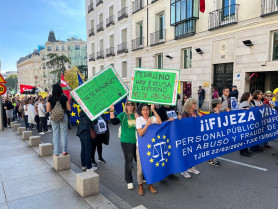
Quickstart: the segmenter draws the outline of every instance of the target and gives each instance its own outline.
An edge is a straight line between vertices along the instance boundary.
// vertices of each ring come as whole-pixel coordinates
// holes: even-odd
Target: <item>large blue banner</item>
[[[170,174],[182,172],[198,164],[213,158],[217,157],[258,144],[260,144],[278,137],[278,112],[266,106],[261,107],[255,107],[248,110],[237,110],[215,114],[203,115],[202,117],[177,119],[172,122],[164,122],[160,125],[153,124],[149,126],[144,136],[138,138],[139,146],[139,152],[144,175],[148,184],[157,182],[165,178]]]

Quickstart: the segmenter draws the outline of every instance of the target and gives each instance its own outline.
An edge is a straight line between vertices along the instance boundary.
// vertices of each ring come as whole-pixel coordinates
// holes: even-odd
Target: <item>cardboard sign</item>
[[[41,96],[43,97],[41,98],[46,98],[48,94],[46,93],[48,92],[41,92],[37,93]]]
[[[169,105],[176,105],[177,95],[178,91],[178,87],[180,75],[180,71],[178,70],[151,69],[134,68],[132,74],[130,87],[129,94],[129,99],[130,101],[146,103],[160,104]]]
[[[118,102],[122,100],[128,93],[128,89],[118,74],[112,66],[109,66],[104,69],[77,88],[72,91],[71,90],[71,94],[76,101],[91,120],[93,121],[109,108],[110,105]]]

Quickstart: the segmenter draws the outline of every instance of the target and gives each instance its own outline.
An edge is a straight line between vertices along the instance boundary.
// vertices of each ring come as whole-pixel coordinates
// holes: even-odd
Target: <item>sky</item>
[[[57,39],[66,41],[66,39],[75,36],[76,38],[80,38],[85,41],[86,39],[86,19],[85,0],[0,0],[0,49],[1,71],[17,71],[16,64],[20,57],[24,57],[38,48],[38,45],[44,45],[48,38],[49,31],[53,30]]]

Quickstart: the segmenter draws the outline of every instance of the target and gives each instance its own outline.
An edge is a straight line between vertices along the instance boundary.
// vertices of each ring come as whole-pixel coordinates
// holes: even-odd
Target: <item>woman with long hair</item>
[[[195,99],[191,98],[187,99],[183,107],[184,109],[184,111],[181,117],[183,118],[190,117],[194,117],[201,116],[197,110],[197,101]],[[192,176],[188,173],[193,173],[197,175],[201,174],[200,173],[194,166],[186,171],[182,172],[181,175],[182,175],[186,178],[190,178]]]
[[[161,124],[162,122],[160,117],[157,113],[155,109],[155,105],[153,104],[151,105],[151,109],[154,115],[155,116],[151,116],[151,114],[150,107],[146,104],[142,104],[140,107],[140,114],[141,116],[136,119],[136,128],[138,133],[140,137],[144,136],[149,126],[154,123],[157,124]],[[139,154],[138,140],[137,143],[136,151],[137,157],[137,178],[139,187],[138,189],[138,193],[140,196],[144,195],[143,182],[143,175],[140,157]],[[150,184],[147,186],[151,193],[155,194],[158,191],[152,186],[154,185]]]
[[[60,141],[62,142],[62,146],[63,156],[68,155],[68,150],[67,146],[68,140],[67,136],[68,130],[68,118],[66,112],[66,110],[71,111],[70,101],[69,101],[67,97],[63,95],[62,87],[58,84],[54,84],[52,87],[52,95],[49,99],[47,103],[47,112],[51,112],[51,117],[50,117],[53,134],[54,155],[59,156],[60,149],[59,144],[60,146]]]
[[[239,105],[239,109],[246,109],[248,110],[251,106],[252,108],[252,104],[251,101],[253,98],[252,94],[249,92],[245,92],[241,97]],[[251,153],[252,154],[248,149],[249,148],[245,148],[240,150],[240,155],[243,156],[247,157],[251,157]]]
[[[136,106],[134,102],[126,101],[125,105],[124,112],[121,113],[115,118],[114,110],[115,111],[114,105],[110,105],[110,116],[111,122],[114,126],[115,125],[121,124],[119,131],[119,135],[121,143],[121,147],[124,155],[125,161],[125,180],[127,184],[127,187],[129,190],[134,189],[132,171],[134,154],[136,153],[136,119],[138,116],[136,112]]]

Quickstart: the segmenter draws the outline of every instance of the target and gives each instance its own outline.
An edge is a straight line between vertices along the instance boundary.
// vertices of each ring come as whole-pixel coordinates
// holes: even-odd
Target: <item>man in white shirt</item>
[[[43,134],[48,133],[52,131],[48,130],[47,124],[46,113],[45,105],[43,104],[45,104],[45,100],[42,98],[40,98],[40,102],[38,106],[38,111],[40,123],[39,126],[39,135],[45,135]],[[43,128],[44,132],[42,130]]]

